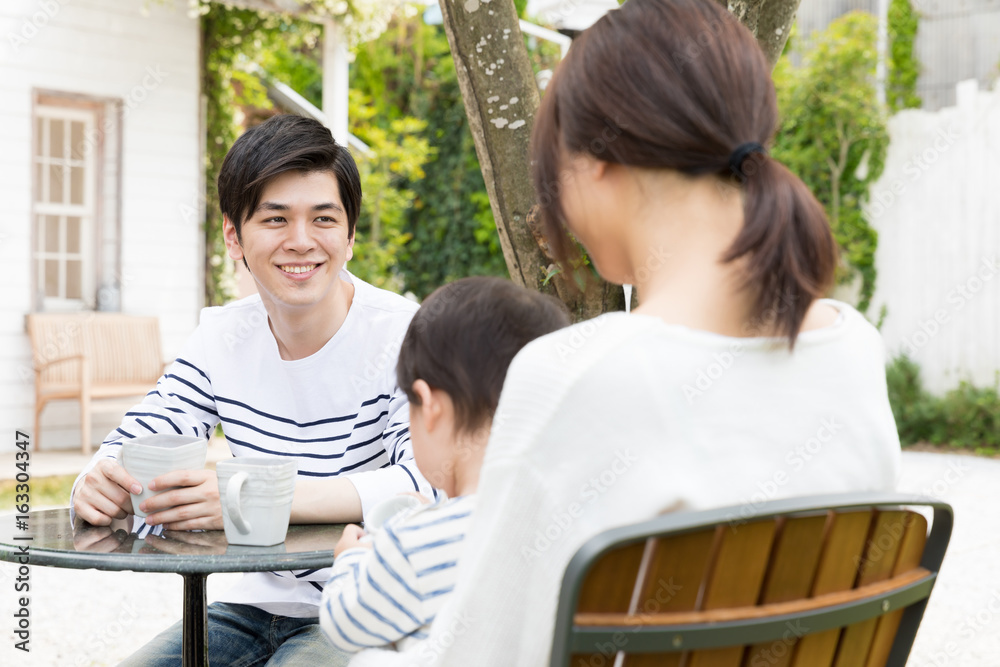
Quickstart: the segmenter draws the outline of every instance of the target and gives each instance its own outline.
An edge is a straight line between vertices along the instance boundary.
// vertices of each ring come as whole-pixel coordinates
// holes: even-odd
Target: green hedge
[[[886,373],[889,397],[902,445],[908,445],[921,442],[972,449],[981,453],[995,453],[1000,451],[1000,395],[997,387],[976,387],[966,382],[942,396],[935,396],[924,389],[919,366],[904,354],[887,365]]]

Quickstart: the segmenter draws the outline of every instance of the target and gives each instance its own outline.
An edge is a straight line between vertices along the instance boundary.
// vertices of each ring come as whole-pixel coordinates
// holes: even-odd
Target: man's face
[[[348,238],[348,222],[335,175],[328,171],[303,173],[292,171],[277,176],[264,189],[258,206],[243,223],[241,231],[242,243],[237,240],[235,229],[229,219],[225,220],[224,233],[229,256],[237,262],[245,258],[264,304],[269,308],[292,308],[329,307],[343,296],[346,285],[337,275],[352,255],[354,237]]]

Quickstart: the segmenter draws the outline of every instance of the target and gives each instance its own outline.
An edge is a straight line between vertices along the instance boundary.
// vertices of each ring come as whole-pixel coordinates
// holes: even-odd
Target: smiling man
[[[208,437],[220,422],[234,456],[271,456],[298,461],[298,473],[292,509],[292,523],[358,521],[375,502],[405,490],[433,493],[412,463],[406,395],[396,385],[395,362],[400,343],[417,304],[352,277],[343,267],[352,255],[362,195],[356,166],[347,149],[335,143],[328,129],[311,119],[279,115],[248,131],[234,143],[221,168],[218,185],[229,257],[245,263],[257,285],[258,295],[202,312],[200,324],[177,359],[141,404],[127,413],[120,427],[111,433],[75,485],[72,505],[80,517],[99,526],[132,514],[129,492],[142,490],[119,463],[122,441],[149,433],[180,433]],[[327,570],[251,574],[208,609],[210,663],[220,665],[347,664],[325,638],[318,626],[318,605]],[[174,472],[152,480],[150,490],[175,488],[147,500],[141,508],[148,513],[142,535],[155,526],[176,530],[223,529],[216,474],[212,470]],[[165,631],[123,664],[180,665],[181,624]]]

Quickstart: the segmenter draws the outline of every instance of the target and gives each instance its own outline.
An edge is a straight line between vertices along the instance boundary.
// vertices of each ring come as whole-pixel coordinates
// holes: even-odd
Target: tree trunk
[[[624,297],[621,287],[598,280],[582,294],[572,289],[560,274],[547,283],[545,279],[552,265],[528,220],[536,201],[528,163],[530,136],[539,102],[538,89],[521,34],[515,7],[511,0],[495,0],[481,3],[477,0],[441,0],[444,25],[453,57],[466,111],[508,270],[513,281],[526,287],[556,295],[566,303],[576,320],[588,319],[604,312],[624,309]]]
[[[441,0],[444,23],[481,169],[483,174],[507,267],[514,282],[535,289],[540,289],[548,262],[525,223],[525,219],[535,200],[527,160],[530,135],[539,101],[536,83],[521,36],[515,8],[511,0],[481,4],[476,0]]]
[[[545,278],[553,264],[543,250],[544,243],[534,219],[535,196],[528,161],[530,135],[539,102],[537,86],[521,33],[513,0],[440,0],[444,26],[453,57],[466,111],[508,270],[513,281],[526,287],[555,294],[567,304],[576,320],[588,319],[604,312],[624,309],[624,295],[621,287],[598,280],[583,294],[576,292],[560,274],[546,284]],[[777,62],[789,34],[800,0],[728,0],[719,0],[753,32],[772,65]]]
[[[725,7],[745,26],[753,33],[772,67],[776,64],[788,39],[801,0],[717,0],[721,5]]]

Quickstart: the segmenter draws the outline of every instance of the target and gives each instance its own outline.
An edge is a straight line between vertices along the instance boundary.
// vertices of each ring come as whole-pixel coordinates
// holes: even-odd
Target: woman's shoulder
[[[567,401],[581,401],[580,392],[594,392],[598,395],[607,390],[607,381],[611,372],[626,377],[637,377],[642,352],[650,347],[639,342],[644,332],[652,329],[651,324],[621,313],[610,313],[565,328],[535,340],[520,351],[509,367],[494,420],[492,444],[501,434],[514,445],[513,449],[518,450],[531,440],[531,434],[542,428]]]
[[[866,316],[848,303],[832,299],[821,299],[816,302],[817,306],[825,307],[824,319],[830,320],[830,310],[834,313],[832,322],[823,322],[824,325],[800,332],[800,340],[805,346],[818,345],[832,345],[836,348],[843,348],[847,354],[857,354],[865,350],[877,356],[884,354],[884,341],[876,325],[869,321]]]
[[[583,370],[617,351],[629,348],[636,338],[655,329],[655,322],[645,318],[631,317],[622,312],[613,312],[577,323],[541,337],[525,346],[512,362],[511,368],[536,368],[543,372],[558,370],[564,373]]]

